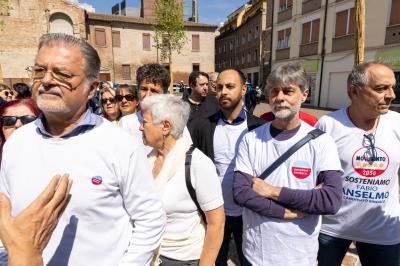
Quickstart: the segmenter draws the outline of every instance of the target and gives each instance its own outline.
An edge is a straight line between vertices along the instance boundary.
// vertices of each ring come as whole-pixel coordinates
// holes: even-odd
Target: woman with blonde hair
[[[101,108],[103,117],[112,122],[117,123],[118,123],[119,120],[121,116],[121,111],[120,113],[119,107],[116,101],[115,96],[116,94],[114,89],[110,88],[102,88],[100,91],[100,96]]]
[[[159,249],[159,257],[154,265],[168,266],[179,265],[214,265],[223,237],[225,219],[221,186],[216,169],[212,161],[198,149],[193,149],[189,140],[181,137],[191,111],[189,105],[173,95],[154,95],[144,99],[141,103],[141,109],[143,116],[143,124],[139,127],[143,135],[143,143],[153,148],[148,157],[155,182],[158,187],[163,202],[167,217],[167,223],[165,233]]]

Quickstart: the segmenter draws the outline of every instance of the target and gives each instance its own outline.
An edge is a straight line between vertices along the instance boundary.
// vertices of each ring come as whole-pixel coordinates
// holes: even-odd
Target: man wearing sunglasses
[[[161,94],[167,94],[170,82],[170,78],[168,70],[159,64],[146,64],[138,68],[136,76],[136,80],[138,85],[139,106],[145,97]],[[138,112],[122,117],[119,123],[120,128],[121,127],[133,136],[134,136],[137,141],[142,142],[142,133],[139,129],[143,121],[142,111],[138,111]],[[183,135],[186,138],[191,141],[190,134],[186,127],[185,127]],[[146,152],[149,152],[153,149],[149,146],[145,146]]]
[[[347,91],[351,101],[349,106],[320,118],[316,126],[330,134],[336,142],[344,174],[342,178],[343,189],[342,194],[343,203],[338,213],[331,216],[324,216],[319,241],[320,245],[318,257],[319,265],[324,266],[335,266],[340,265],[351,242],[355,241],[359,257],[362,265],[375,265],[396,266],[400,265],[400,214],[398,176],[398,171],[400,164],[400,114],[388,110],[395,95],[394,91],[396,84],[395,76],[391,68],[383,63],[371,62],[355,66],[349,75],[347,81]]]
[[[16,131],[10,139],[5,143],[0,176],[0,192],[5,193],[12,203],[12,213],[17,216],[44,188],[54,175],[68,173],[73,182],[70,201],[59,221],[43,254],[44,265],[148,265],[156,248],[160,242],[165,223],[165,215],[152,181],[150,169],[143,163],[146,159],[140,144],[132,140],[130,136],[111,123],[91,112],[87,107],[87,103],[97,89],[100,66],[100,59],[95,49],[83,40],[66,34],[53,33],[42,36],[34,66],[29,68],[33,83],[32,90],[33,96],[43,114],[33,123],[28,124]]]

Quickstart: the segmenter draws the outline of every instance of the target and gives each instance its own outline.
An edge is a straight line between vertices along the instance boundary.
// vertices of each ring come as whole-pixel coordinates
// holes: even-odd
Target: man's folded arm
[[[261,215],[274,218],[278,218],[283,219],[285,212],[285,207],[274,201],[270,199],[261,196],[255,192],[252,188],[252,182],[253,176],[247,174],[240,171],[235,171],[234,178],[233,191],[234,199],[240,206],[245,207]]]

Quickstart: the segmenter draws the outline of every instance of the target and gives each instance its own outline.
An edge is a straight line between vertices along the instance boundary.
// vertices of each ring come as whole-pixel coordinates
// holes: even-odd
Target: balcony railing
[[[321,8],[321,0],[309,0],[302,3],[302,14],[303,14],[317,10]]]
[[[318,52],[318,42],[314,42],[312,43],[304,44],[300,45],[300,49],[299,53],[300,57],[305,56],[316,55]]]
[[[354,47],[355,40],[354,38],[354,34],[348,34],[350,35],[346,35],[338,37],[334,37],[332,40],[332,52],[336,52],[348,50],[352,50]]]
[[[389,44],[400,43],[400,24],[396,25],[393,25],[386,27],[386,33],[385,40],[385,44]]]
[[[276,52],[276,60],[280,60],[287,59],[290,57],[290,48],[285,48],[281,49],[277,49]]]

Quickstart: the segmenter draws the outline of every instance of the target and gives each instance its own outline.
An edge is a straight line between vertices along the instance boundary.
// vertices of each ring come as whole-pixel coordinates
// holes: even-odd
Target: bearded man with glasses
[[[87,106],[87,102],[93,95],[99,83],[100,59],[95,49],[83,40],[66,34],[54,33],[42,36],[34,66],[29,68],[33,80],[32,93],[35,101],[43,113],[36,121],[18,129],[6,143],[3,150],[3,158],[0,176],[0,191],[10,198],[12,205],[12,215],[17,215],[37,197],[54,175],[67,173],[73,182],[69,204],[64,211],[43,253],[44,265],[148,265],[161,240],[165,224],[165,216],[160,199],[156,193],[149,167],[142,162],[146,160],[143,150],[138,142],[132,141],[130,136],[103,118],[93,114]],[[18,247],[19,241],[6,241],[14,244]],[[15,250],[10,247],[5,247],[9,250]],[[34,256],[40,256],[39,251]]]
[[[394,90],[396,85],[394,73],[390,67],[378,62],[371,62],[355,66],[347,78],[347,91],[351,101],[349,106],[320,118],[316,126],[330,134],[336,142],[344,174],[342,178],[343,189],[342,194],[343,203],[337,214],[323,217],[323,222],[319,239],[320,248],[318,256],[319,266],[333,266],[340,265],[351,242],[355,241],[359,257],[362,265],[374,265],[396,266],[400,265],[400,216],[398,171],[400,164],[400,114],[389,110],[390,105],[395,96]]]

